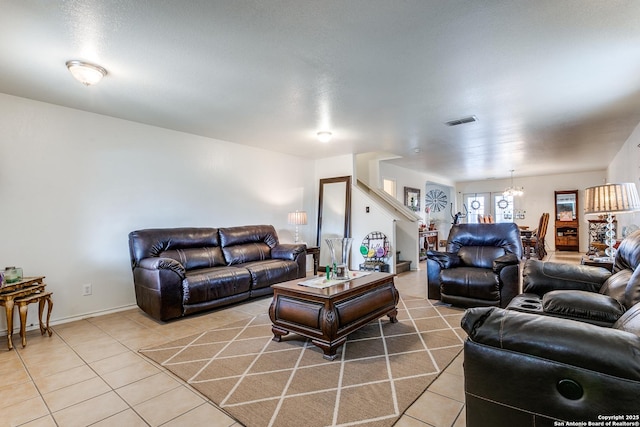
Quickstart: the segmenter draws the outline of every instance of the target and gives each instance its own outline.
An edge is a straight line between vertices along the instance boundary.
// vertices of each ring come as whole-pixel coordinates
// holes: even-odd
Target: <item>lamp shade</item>
[[[300,225],[306,225],[307,223],[307,215],[306,211],[294,211],[296,212],[292,212],[288,213],[288,222],[289,224]]]
[[[585,206],[584,210],[585,214],[595,214],[618,213],[631,212],[640,210],[640,200],[635,183],[621,183],[619,184],[606,184],[585,189]]]

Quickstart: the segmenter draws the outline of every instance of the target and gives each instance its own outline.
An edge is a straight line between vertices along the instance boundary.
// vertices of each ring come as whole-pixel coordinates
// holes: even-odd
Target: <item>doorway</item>
[[[494,223],[514,222],[518,213],[514,210],[514,200],[513,196],[504,196],[503,193],[496,192],[488,193],[471,193],[463,195],[463,199],[468,211],[467,223],[480,223],[479,219],[490,215]]]

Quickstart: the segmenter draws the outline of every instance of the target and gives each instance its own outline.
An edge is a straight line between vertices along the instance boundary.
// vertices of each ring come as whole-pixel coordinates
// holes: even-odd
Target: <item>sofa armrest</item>
[[[587,421],[602,422],[603,414],[630,415],[637,416],[640,411],[637,397],[640,393],[640,336],[618,329],[597,326],[571,320],[493,308],[469,308],[462,321],[462,327],[470,333],[464,344],[464,368],[467,427],[548,426],[569,424],[558,421],[581,422],[570,425],[586,425]]]
[[[530,259],[525,263],[523,274],[523,292],[536,294],[541,296],[550,291],[555,290],[579,290],[591,292],[598,292],[605,281],[611,276],[611,272],[599,267],[595,267],[583,265],[566,264],[551,262],[543,262],[538,260]]]
[[[137,267],[150,270],[161,269],[165,269],[173,271],[180,276],[181,280],[185,278],[186,272],[185,268],[182,264],[175,260],[170,258],[154,257],[149,258],[144,258],[138,263]]]
[[[540,358],[633,381],[640,381],[640,337],[628,332],[616,329],[603,327],[571,320],[491,307],[479,307],[467,309],[461,322],[462,328],[468,333],[470,341],[487,346],[527,355],[533,358]]]
[[[449,252],[444,252],[429,250],[427,253],[427,258],[437,263],[440,267],[442,269],[454,268],[460,266],[462,262],[461,258],[457,254]]]
[[[271,249],[271,258],[275,259],[296,260],[299,255],[306,252],[306,244],[279,244]]]
[[[306,244],[278,244],[271,249],[271,255],[272,259],[279,259],[295,261],[298,267],[298,271],[297,278],[302,278],[306,276]]]
[[[495,259],[493,262],[493,272],[499,275],[502,269],[510,265],[515,265],[519,264],[520,260],[519,260],[518,256],[512,253],[508,253]]]
[[[550,291],[544,295],[542,301],[543,311],[547,314],[592,323],[603,326],[612,326],[622,315],[626,309],[615,299],[607,295],[592,292],[569,290]]]
[[[163,321],[182,316],[183,312],[183,282],[186,272],[184,267],[177,261],[170,258],[151,257],[141,259],[133,269],[134,286],[137,304],[142,310],[155,319]]]

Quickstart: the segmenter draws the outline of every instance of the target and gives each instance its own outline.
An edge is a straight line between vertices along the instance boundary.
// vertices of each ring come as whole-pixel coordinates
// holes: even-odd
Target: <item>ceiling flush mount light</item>
[[[317,133],[317,137],[320,142],[326,143],[330,141],[332,137],[332,133],[328,131],[322,131]]]
[[[514,170],[510,170],[511,174],[511,186],[506,189],[503,193],[503,196],[507,197],[511,196],[512,197],[516,197],[524,195],[524,191],[523,187],[518,187],[514,186],[513,179],[513,174]]]
[[[102,67],[92,64],[76,60],[66,61],[66,65],[74,78],[86,86],[97,84],[108,72]]]

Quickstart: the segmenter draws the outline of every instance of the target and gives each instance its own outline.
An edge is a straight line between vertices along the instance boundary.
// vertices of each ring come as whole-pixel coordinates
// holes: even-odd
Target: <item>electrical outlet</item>
[[[88,296],[92,295],[92,285],[90,284],[84,284],[82,288],[82,295],[84,296]]]

